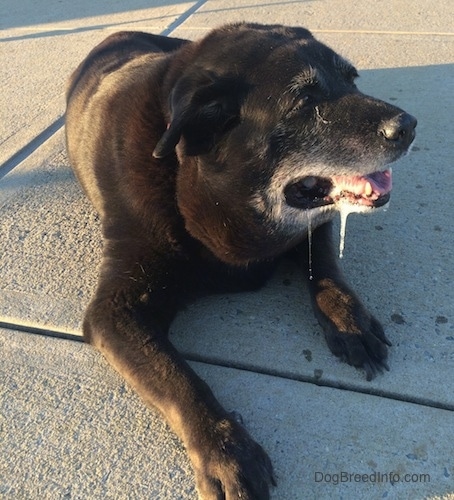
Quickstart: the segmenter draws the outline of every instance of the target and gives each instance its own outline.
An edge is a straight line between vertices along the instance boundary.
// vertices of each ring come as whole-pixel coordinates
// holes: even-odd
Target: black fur
[[[291,253],[301,261],[301,272],[307,273],[308,265],[304,256],[309,218],[312,226],[312,272],[310,286],[314,307],[332,351],[352,365],[364,368],[369,379],[385,367],[388,341],[382,329],[346,283],[340,271],[331,239],[331,221],[341,198],[373,208],[388,201],[389,193],[377,187],[374,197],[334,191],[340,175],[363,184],[405,153],[414,137],[415,119],[398,108],[361,94],[354,84],[356,69],[302,28],[240,24],[217,29],[197,43],[140,33],[120,33],[110,37],[94,49],[74,73],[69,86],[66,125],[68,153],[75,172],[102,219],[104,254],[97,291],[85,315],[84,338],[98,348],[143,398],[144,402],[159,409],[183,442],[192,461],[201,499],[267,499],[273,479],[272,465],[264,450],[254,442],[245,429],[219,404],[206,384],[198,378],[170,343],[167,335],[170,323],[182,305],[206,293],[257,289],[268,279],[279,259]]]

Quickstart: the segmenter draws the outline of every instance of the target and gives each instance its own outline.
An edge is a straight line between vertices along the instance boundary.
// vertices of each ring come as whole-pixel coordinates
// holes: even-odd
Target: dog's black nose
[[[407,113],[400,113],[400,114],[390,119],[380,123],[378,131],[386,140],[395,142],[407,147],[411,144],[415,136],[415,128],[417,124],[416,118]]]

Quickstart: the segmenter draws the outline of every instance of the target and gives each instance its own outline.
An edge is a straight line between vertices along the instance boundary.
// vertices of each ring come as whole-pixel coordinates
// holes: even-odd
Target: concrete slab
[[[162,0],[153,2],[153,6],[143,0],[134,0],[130,2],[96,3],[86,0],[76,3],[65,0],[50,0],[44,9],[36,9],[34,0],[24,0],[14,8],[5,10],[1,17],[0,26],[3,30],[0,37],[0,65],[3,69],[0,76],[1,95],[0,100],[0,167],[5,162],[64,114],[65,107],[64,94],[68,77],[91,48],[113,32],[123,30],[142,30],[161,33],[192,7],[197,2],[185,2]]]
[[[92,349],[80,343],[4,330],[0,330],[0,348],[3,355],[0,364],[0,375],[3,382],[0,397],[0,495],[4,498],[112,498],[195,499],[192,472],[184,449],[155,412],[146,410],[138,398]],[[221,402],[227,407],[240,411],[251,434],[263,444],[272,458],[279,485],[273,492],[273,498],[282,500],[368,498],[372,500],[386,498],[413,499],[429,498],[454,492],[451,438],[454,416],[452,412],[242,371],[193,362],[194,369],[210,382]]]
[[[454,498],[452,451],[449,444],[453,426],[454,324],[452,200],[452,158],[454,75],[453,2],[419,0],[410,7],[375,3],[297,1],[254,3],[238,0],[159,1],[100,2],[48,0],[45,11],[32,0],[13,4],[1,17],[0,178],[0,324],[14,328],[0,331],[0,375],[5,382],[0,389],[0,498],[195,498],[190,467],[183,449],[156,414],[149,412],[97,354],[82,344],[21,333],[13,329],[79,335],[83,312],[94,289],[101,248],[98,220],[75,182],[67,162],[59,120],[64,110],[63,88],[69,74],[94,44],[119,29],[139,29],[195,39],[220,23],[243,20],[304,25],[362,69],[359,84],[364,91],[395,103],[419,117],[418,136],[412,155],[396,165],[393,198],[389,211],[369,218],[349,217],[344,269],[372,312],[381,320],[393,342],[390,358],[391,372],[367,384],[362,374],[337,361],[329,352],[308,304],[305,285],[291,266],[283,266],[270,285],[260,293],[208,298],[181,313],[172,327],[172,339],[194,363],[227,407],[241,411],[250,430],[269,451],[277,468],[279,483],[275,499],[337,498]],[[341,472],[365,474],[400,474],[392,477],[342,481]],[[404,474],[430,474],[430,484],[420,475],[417,482],[404,483]]]
[[[92,349],[81,343],[0,330],[0,349],[2,353],[0,372],[0,495],[2,499],[38,498],[42,499],[121,498],[151,499],[178,498],[195,499],[192,469],[182,446],[157,413],[146,410],[137,397]]]
[[[10,242],[2,250],[0,270],[1,290],[1,320],[11,323],[36,326],[67,333],[79,332],[83,313],[96,284],[97,268],[101,255],[101,240],[97,218],[90,205],[83,195],[68,165],[64,145],[64,132],[60,130],[20,166],[0,180],[0,232],[4,241]]]

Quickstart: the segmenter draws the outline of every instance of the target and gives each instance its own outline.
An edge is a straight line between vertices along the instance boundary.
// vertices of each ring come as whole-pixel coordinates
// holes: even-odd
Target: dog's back
[[[86,89],[90,84],[89,82],[94,82],[103,75],[110,73],[118,69],[131,60],[141,55],[154,53],[159,54],[176,50],[184,44],[189,42],[181,39],[172,38],[141,32],[132,32],[124,31],[113,34],[104,40],[91,51],[86,58],[73,73],[70,79],[67,91],[67,101],[72,97],[74,91],[78,92],[82,88]]]

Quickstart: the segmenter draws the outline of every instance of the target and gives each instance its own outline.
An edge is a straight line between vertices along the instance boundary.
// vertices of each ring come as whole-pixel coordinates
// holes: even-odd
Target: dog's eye
[[[300,99],[298,103],[298,106],[301,107],[309,104],[313,102],[314,99],[312,95],[307,94],[300,98]]]
[[[312,104],[315,100],[313,96],[309,94],[305,94],[301,96],[300,96],[296,103],[293,105],[289,112],[289,116]]]
[[[297,102],[295,108],[297,110],[302,108],[313,103],[315,99],[314,98],[311,94],[306,94],[302,96],[301,96]]]

